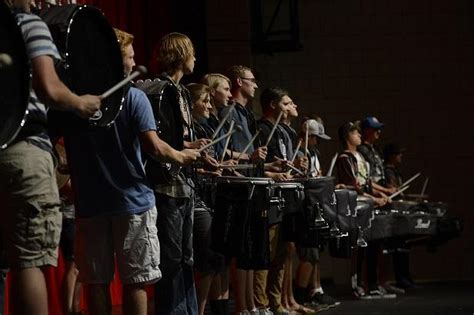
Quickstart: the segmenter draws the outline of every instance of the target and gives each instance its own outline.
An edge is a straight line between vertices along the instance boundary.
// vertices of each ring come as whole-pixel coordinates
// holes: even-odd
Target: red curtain
[[[142,64],[146,66],[152,71],[157,67],[152,60],[154,47],[162,36],[171,31],[172,25],[170,0],[78,0],[78,3],[94,5],[102,10],[112,26],[133,34],[135,38],[134,42],[135,58],[137,64]]]

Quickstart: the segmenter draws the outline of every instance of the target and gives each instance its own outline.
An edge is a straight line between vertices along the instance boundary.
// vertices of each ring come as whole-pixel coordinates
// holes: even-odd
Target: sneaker
[[[326,305],[331,308],[332,307],[334,307],[340,305],[340,301],[338,301],[332,297],[325,293],[322,293],[316,292],[311,299],[316,301],[318,304],[322,305]]]
[[[256,314],[263,315],[271,315],[275,314],[268,308],[264,308],[266,309],[258,309],[258,313]]]
[[[403,288],[393,285],[389,283],[385,283],[383,287],[389,293],[401,294],[405,294],[406,292]]]
[[[307,308],[314,310],[315,313],[329,309],[329,306],[320,304],[316,301],[315,300],[312,300],[305,302],[303,305]]]
[[[377,289],[370,290],[367,295],[362,298],[363,299],[393,299],[397,297],[397,295],[392,293],[385,293],[381,291],[377,288]]]
[[[353,292],[353,295],[357,298],[361,298],[367,295],[366,294],[366,293],[363,287],[359,286],[356,286],[352,288]]]

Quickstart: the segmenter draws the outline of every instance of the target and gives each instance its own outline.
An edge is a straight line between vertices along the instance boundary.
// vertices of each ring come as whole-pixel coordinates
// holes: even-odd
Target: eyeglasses
[[[256,84],[258,84],[258,80],[257,82],[256,78],[250,78],[240,77],[240,79],[245,80],[247,80]]]

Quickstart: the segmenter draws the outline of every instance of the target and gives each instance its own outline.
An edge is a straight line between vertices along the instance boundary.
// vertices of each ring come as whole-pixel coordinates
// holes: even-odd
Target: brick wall
[[[298,52],[280,53],[269,55],[252,55],[250,48],[250,21],[247,2],[243,1],[227,1],[207,0],[209,71],[222,71],[232,64],[240,63],[253,65],[263,86],[277,85],[288,89],[302,112],[316,113],[323,117],[329,134],[336,138],[338,126],[345,121],[359,119],[368,114],[374,115],[387,124],[383,134],[383,142],[395,140],[403,143],[408,149],[404,157],[404,173],[408,176],[420,171],[431,179],[427,191],[432,200],[441,200],[450,203],[452,214],[463,217],[465,228],[463,238],[451,241],[434,254],[429,254],[423,249],[417,249],[412,257],[413,273],[420,279],[474,278],[474,231],[471,227],[474,220],[471,197],[471,180],[474,176],[473,121],[467,111],[472,104],[474,87],[471,79],[474,75],[473,6],[469,0],[450,1],[432,0],[300,0],[300,25],[303,50]],[[328,258],[332,263],[324,263],[323,270],[342,282],[348,272],[348,262]],[[339,146],[335,140],[321,146],[327,164]],[[420,192],[423,179],[414,182],[412,192]]]

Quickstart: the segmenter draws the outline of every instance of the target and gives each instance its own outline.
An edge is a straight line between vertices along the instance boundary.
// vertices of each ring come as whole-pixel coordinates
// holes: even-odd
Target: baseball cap
[[[381,123],[376,117],[372,116],[368,116],[362,120],[361,124],[361,128],[364,129],[370,128],[375,129],[381,129],[384,127],[384,123]]]
[[[360,122],[358,121],[354,122],[347,122],[343,124],[343,125],[339,127],[338,132],[339,140],[343,143],[345,143],[347,135],[354,130],[360,130]]]
[[[330,140],[332,138],[331,137],[325,134],[325,130],[323,124],[314,119],[310,119],[306,121],[305,121],[302,126],[303,132],[306,132],[306,129],[308,129],[308,134],[310,135],[314,135],[318,137],[326,140]]]

